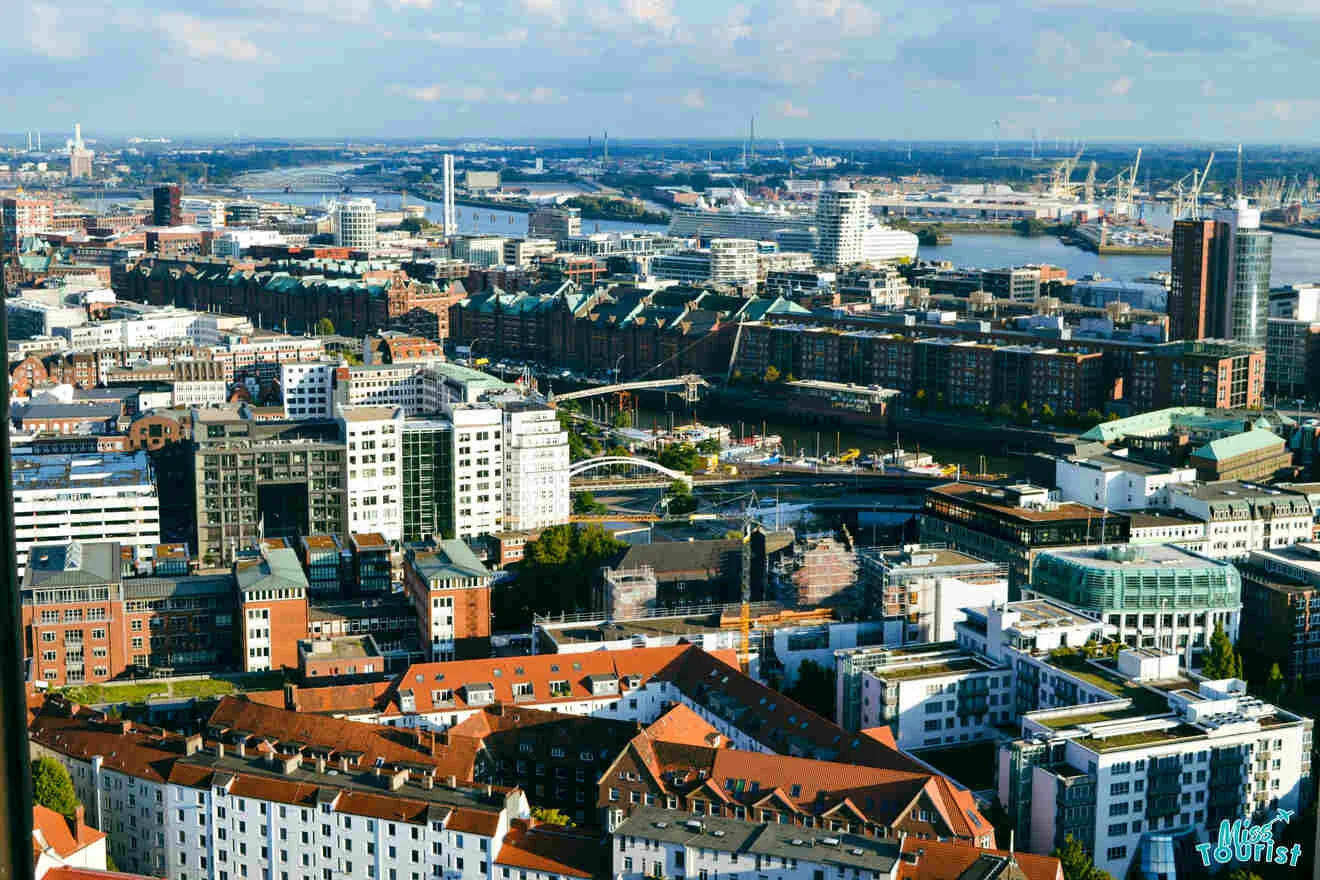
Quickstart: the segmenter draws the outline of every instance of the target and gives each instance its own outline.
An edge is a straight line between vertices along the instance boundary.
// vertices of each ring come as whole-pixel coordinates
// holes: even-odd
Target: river
[[[456,208],[459,230],[463,234],[496,234],[523,238],[527,233],[529,217],[527,213],[458,204]],[[316,207],[336,198],[372,198],[382,212],[400,210],[401,196],[397,193],[373,192],[347,194],[304,192],[253,192],[247,194],[258,200],[312,207]],[[582,223],[583,233],[610,232],[663,232],[666,227],[625,221],[583,219]],[[442,219],[442,207],[441,203],[408,195],[408,205],[424,205],[426,219],[439,223]]]

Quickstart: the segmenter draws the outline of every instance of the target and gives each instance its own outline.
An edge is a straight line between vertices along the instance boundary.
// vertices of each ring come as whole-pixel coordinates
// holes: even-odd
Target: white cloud
[[[789,101],[785,100],[780,102],[776,106],[776,111],[782,116],[790,118],[807,118],[809,115],[809,110],[805,107],[799,106]]]
[[[680,102],[683,106],[692,109],[702,109],[706,107],[706,99],[703,93],[698,89],[690,89],[682,95]]]
[[[397,6],[402,7],[411,7],[421,9],[430,9],[432,6],[432,0],[394,0]]]
[[[87,47],[85,37],[69,27],[57,7],[45,4],[35,4],[29,8],[28,14],[27,43],[34,51],[53,59],[72,59],[82,57],[86,52]]]
[[[564,13],[560,0],[522,0],[522,7],[527,14],[537,15],[549,19],[557,24],[563,23]]]
[[[459,48],[476,50],[522,48],[527,42],[531,32],[526,28],[514,28],[497,35],[478,34],[460,31],[450,31],[428,30],[422,33],[422,38],[432,43],[449,48]]]
[[[1104,90],[1106,94],[1116,97],[1124,97],[1129,93],[1133,86],[1133,81],[1128,76],[1121,76],[1108,83]]]
[[[663,33],[672,32],[678,23],[678,19],[669,0],[622,0],[622,12],[636,23],[653,28]]]
[[[215,58],[238,62],[247,62],[260,60],[266,57],[265,53],[241,33],[232,27],[218,22],[206,21],[181,13],[164,13],[156,19],[157,28],[168,38],[172,40],[189,56],[200,59]]]
[[[538,86],[528,90],[507,90],[492,88],[476,84],[433,84],[428,86],[406,87],[397,86],[390,89],[391,93],[405,96],[417,101],[427,103],[478,104],[506,104],[515,105],[552,103],[559,100],[558,94],[550,87]]]

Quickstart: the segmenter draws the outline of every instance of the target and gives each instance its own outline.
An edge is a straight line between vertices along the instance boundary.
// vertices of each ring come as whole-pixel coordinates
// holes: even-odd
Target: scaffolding
[[[657,593],[657,580],[653,568],[647,564],[633,568],[621,569],[604,569],[602,573],[604,585],[604,612],[607,620],[626,620],[645,616],[647,612],[654,609]]]

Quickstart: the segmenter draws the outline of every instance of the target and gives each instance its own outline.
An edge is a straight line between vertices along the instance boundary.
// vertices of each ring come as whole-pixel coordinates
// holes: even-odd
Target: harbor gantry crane
[[[1092,160],[1089,164],[1087,175],[1083,184],[1083,201],[1089,204],[1095,202],[1096,192],[1096,176],[1098,168],[1098,164],[1096,160]]]
[[[1052,167],[1049,178],[1048,195],[1055,198],[1065,198],[1074,196],[1074,190],[1083,184],[1070,182],[1071,177],[1080,160],[1085,148],[1080,147],[1073,156],[1059,161]]]

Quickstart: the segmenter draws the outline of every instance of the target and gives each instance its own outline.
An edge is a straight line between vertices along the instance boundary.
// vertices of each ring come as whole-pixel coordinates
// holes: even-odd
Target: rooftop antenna
[[[1240,142],[1237,147],[1237,158],[1235,186],[1236,186],[1235,200],[1243,198],[1243,152],[1242,145]]]

